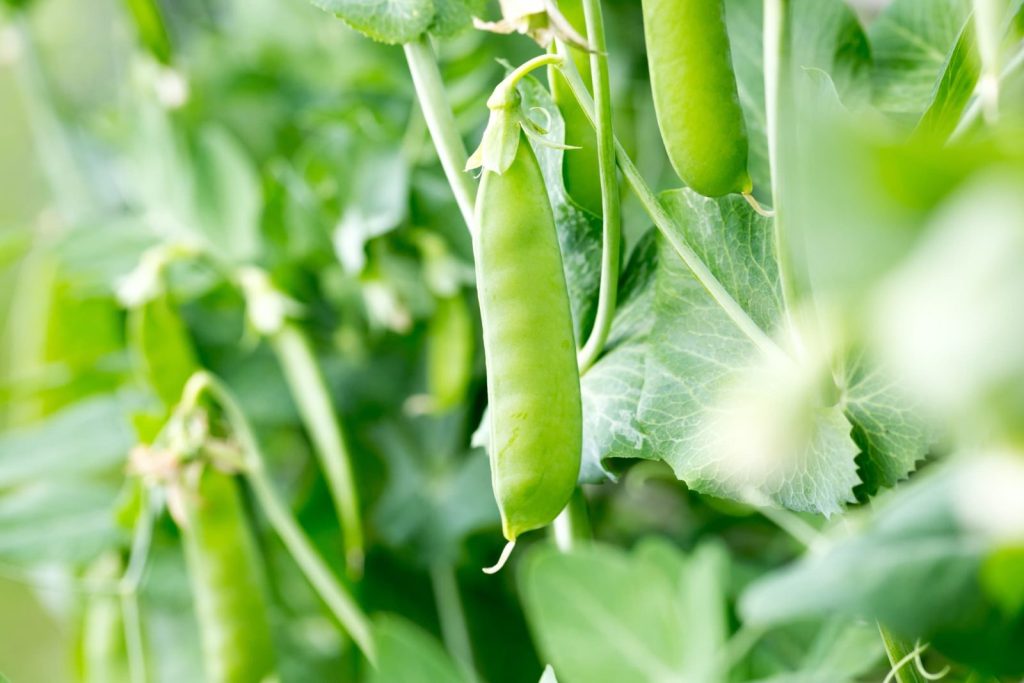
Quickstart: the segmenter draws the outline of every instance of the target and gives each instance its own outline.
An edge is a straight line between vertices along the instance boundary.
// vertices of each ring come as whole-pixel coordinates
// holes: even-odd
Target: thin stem
[[[610,85],[603,14],[600,0],[584,0],[584,10],[588,37],[593,49],[590,58],[592,81],[597,118],[595,126],[602,197],[603,246],[602,266],[597,313],[590,335],[579,354],[580,372],[585,372],[599,357],[609,336],[617,304],[621,234],[621,215],[615,156],[615,142],[613,132]]]
[[[551,534],[556,546],[563,552],[568,552],[572,550],[580,543],[592,540],[593,536],[585,497],[581,489],[577,486],[570,501],[552,524]]]
[[[446,96],[436,57],[427,37],[424,36],[403,46],[422,113],[435,146],[441,163],[467,227],[473,233],[475,224],[474,213],[475,182],[469,173],[464,170],[468,156],[463,142],[459,134],[453,113]]]
[[[247,418],[231,392],[218,378],[205,371],[200,371],[190,379],[185,391],[185,396],[197,396],[205,391],[209,393],[222,408],[245,453],[246,466],[243,473],[272,527],[300,569],[359,648],[371,663],[376,662],[376,649],[367,617],[344,587],[339,583],[276,491],[264,467],[265,458]]]
[[[656,226],[707,292],[737,326],[762,352],[775,355],[784,353],[778,346],[750,317],[728,292],[707,266],[679,234],[673,221],[647,184],[620,142],[615,140],[617,161],[627,182]],[[570,59],[566,59],[562,66],[564,76],[585,115],[596,126],[595,106],[592,99]],[[559,42],[558,49],[563,56],[568,56],[566,46]]]
[[[475,667],[471,642],[454,569],[449,562],[440,561],[431,564],[430,575],[444,642],[448,651],[457,662],[461,663],[471,683],[477,683],[479,679]]]
[[[764,0],[763,49],[767,138],[768,142],[773,214],[773,238],[783,302],[789,324],[789,332],[798,349],[802,349],[802,340],[792,318],[793,307],[798,299],[795,278],[785,232],[785,220],[788,209],[785,202],[784,175],[781,157],[784,147],[782,126],[792,112],[792,84],[790,78],[788,0]]]
[[[949,138],[950,142],[955,142],[964,136],[977,121],[983,111],[985,101],[978,93],[968,106],[957,126]],[[1000,81],[1004,81],[1019,70],[1024,64],[1024,46],[1007,62],[1000,74]]]
[[[147,677],[145,653],[138,599],[139,590],[151,547],[156,511],[149,498],[144,491],[138,519],[136,521],[128,565],[119,584],[120,601],[123,617],[123,625],[129,670],[132,683],[145,683]]]
[[[345,548],[346,568],[351,578],[356,579],[362,575],[364,556],[364,542],[358,494],[354,479],[350,455],[346,445],[345,436],[310,343],[303,331],[293,323],[287,322],[271,339],[302,418],[314,442],[342,526]]]

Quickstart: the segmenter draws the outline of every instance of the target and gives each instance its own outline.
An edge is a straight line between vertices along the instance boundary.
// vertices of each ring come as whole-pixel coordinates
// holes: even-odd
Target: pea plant
[[[1024,678],[1024,1],[1020,0],[305,0],[0,0],[0,321],[0,681],[170,682],[563,683],[1009,683]]]

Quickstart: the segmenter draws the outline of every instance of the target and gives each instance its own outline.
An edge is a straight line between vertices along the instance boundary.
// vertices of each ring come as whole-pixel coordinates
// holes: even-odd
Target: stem
[[[651,190],[620,142],[616,139],[615,144],[618,163],[627,182],[656,226],[712,298],[746,336],[763,352],[769,354],[784,354],[777,344],[756,324],[712,273],[707,266],[678,233],[671,218]],[[571,59],[566,59],[562,65],[564,75],[583,111],[592,124],[596,126],[594,102],[579,76]],[[559,52],[567,57],[567,47],[562,43],[558,43]]]
[[[551,533],[556,546],[563,552],[570,552],[579,544],[592,540],[593,536],[585,497],[581,489],[577,486],[569,502],[553,523]]]
[[[373,665],[376,660],[376,648],[367,617],[344,587],[339,583],[276,491],[264,467],[265,458],[247,418],[231,392],[218,378],[205,371],[200,371],[191,378],[185,390],[185,396],[197,396],[205,391],[209,393],[223,409],[245,453],[246,465],[243,473],[274,530],[300,569],[359,648]]]
[[[600,0],[584,0],[584,9],[588,38],[593,48],[590,59],[597,118],[595,124],[600,182],[601,181],[603,237],[602,266],[597,313],[590,335],[579,354],[580,372],[586,372],[599,357],[609,336],[617,305],[621,235],[621,222],[620,201],[615,162],[615,142],[613,132],[610,85],[603,14]]]
[[[1000,46],[1002,18],[1005,8],[1002,0],[973,0],[974,23],[981,60],[981,70],[978,88],[979,100],[987,123],[992,124],[998,119],[1000,80]]]
[[[785,201],[784,180],[781,158],[784,148],[782,122],[792,118],[788,116],[792,111],[792,86],[790,75],[788,0],[764,0],[763,39],[763,49],[767,137],[768,141],[773,213],[773,236],[784,309],[787,316],[791,336],[798,349],[802,349],[802,341],[792,318],[793,307],[797,300],[796,285],[789,251],[786,240],[784,219],[788,208]]]
[[[451,563],[440,561],[431,564],[430,573],[443,638],[446,648],[455,660],[461,663],[471,683],[478,683],[479,679],[476,673],[470,636],[466,622],[455,573]]]
[[[271,339],[304,423],[314,442],[342,527],[345,547],[346,567],[351,579],[356,579],[362,575],[364,556],[364,543],[358,495],[354,480],[350,455],[346,447],[344,433],[309,341],[304,333],[293,323],[288,322]]]
[[[983,111],[984,100],[980,95],[976,95],[967,108],[957,126],[949,138],[950,142],[954,142],[962,138],[978,119]],[[1024,66],[1024,48],[1021,48],[1007,63],[1000,73],[1000,81],[1004,81]]]
[[[142,580],[151,545],[156,514],[156,510],[150,503],[149,498],[144,491],[139,516],[136,522],[128,564],[119,585],[119,590],[128,663],[132,683],[144,683],[147,679],[145,654],[138,600],[138,593]]]
[[[446,96],[436,57],[425,35],[403,46],[422,113],[435,146],[441,163],[467,227],[472,234],[475,225],[474,212],[475,183],[472,177],[464,170],[468,156],[463,142],[458,132],[454,116]]]

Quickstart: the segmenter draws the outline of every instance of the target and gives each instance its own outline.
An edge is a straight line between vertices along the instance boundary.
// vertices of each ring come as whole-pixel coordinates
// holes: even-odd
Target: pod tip
[[[486,574],[491,575],[495,574],[503,568],[507,562],[514,548],[516,543],[514,540],[510,540],[505,546],[496,564],[491,567],[485,568],[482,571]]]

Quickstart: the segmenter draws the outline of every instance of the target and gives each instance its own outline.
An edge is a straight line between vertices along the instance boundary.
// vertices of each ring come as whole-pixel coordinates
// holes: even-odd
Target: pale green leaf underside
[[[754,493],[787,508],[831,514],[852,499],[852,489],[859,481],[854,460],[858,450],[850,435],[851,425],[837,408],[820,408],[797,466],[782,480],[736,480],[736,462],[723,461],[715,429],[716,405],[729,384],[758,362],[758,351],[666,245],[662,254],[655,296],[656,321],[652,332],[643,393],[637,412],[655,452],[673,468],[679,478],[698,491],[723,497],[745,499]],[[771,222],[756,216],[740,197],[713,201],[686,190],[666,195],[666,204],[687,240],[752,319],[768,332],[775,328],[783,309],[773,250]]]
[[[355,29],[376,40],[388,43],[402,43],[411,41],[418,37],[428,29],[435,17],[435,0],[312,0],[314,5],[337,15]]]

